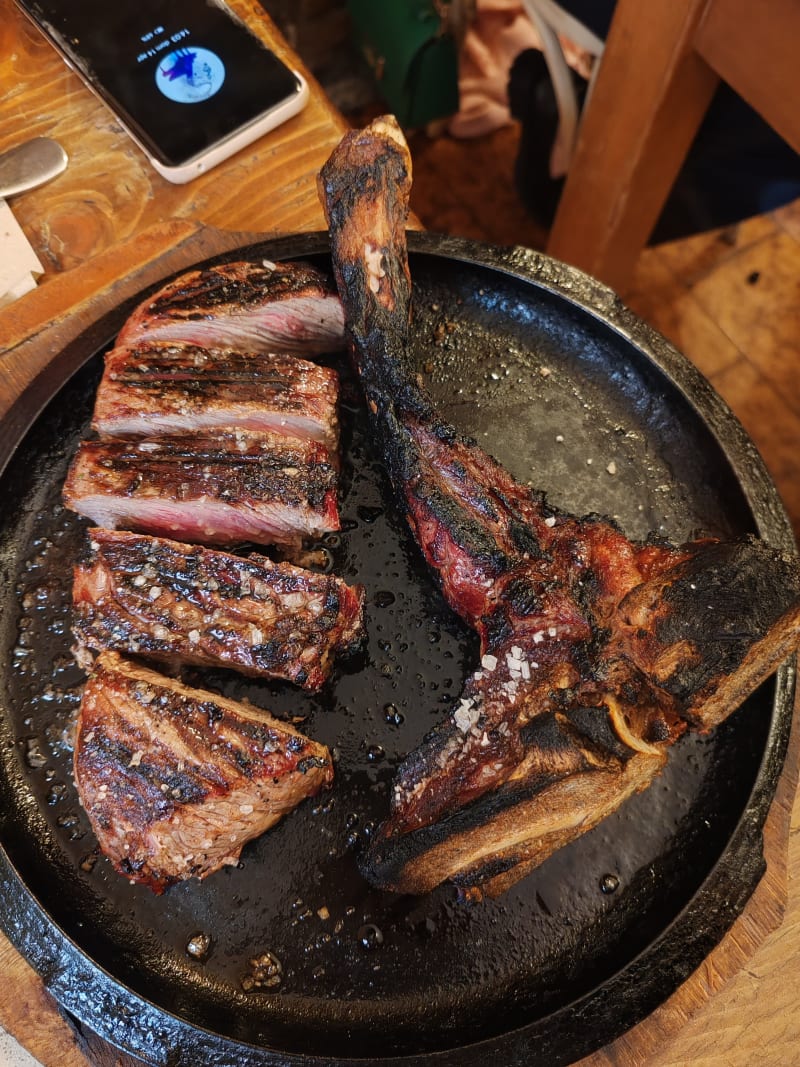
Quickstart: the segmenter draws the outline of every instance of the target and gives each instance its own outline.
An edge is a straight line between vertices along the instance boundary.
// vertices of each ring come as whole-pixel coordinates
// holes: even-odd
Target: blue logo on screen
[[[159,89],[168,99],[180,103],[191,103],[200,102],[213,96],[221,87],[225,78],[225,66],[216,54],[204,48],[189,47],[178,49],[169,53],[159,62],[155,76],[156,83]]]

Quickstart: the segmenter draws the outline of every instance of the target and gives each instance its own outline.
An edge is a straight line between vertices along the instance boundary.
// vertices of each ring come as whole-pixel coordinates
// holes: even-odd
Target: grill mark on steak
[[[335,453],[338,440],[338,377],[335,371],[290,355],[206,348],[198,345],[161,341],[145,341],[129,346],[115,348],[106,355],[104,373],[96,397],[92,426],[102,436],[149,436],[199,431],[227,425],[319,441]]]
[[[320,443],[287,438],[261,431],[222,427],[215,431],[135,440],[82,441],[67,476],[63,495],[66,506],[92,519],[98,526],[126,529],[211,544],[229,544],[241,541],[294,544],[303,538],[339,529],[337,497],[337,472],[327,448]]]
[[[169,663],[229,667],[247,675],[285,679],[312,691],[320,688],[332,672],[334,657],[354,651],[363,640],[363,587],[350,587],[336,576],[313,573],[286,563],[274,563],[262,556],[248,559],[167,539],[94,528],[88,532],[89,552],[75,568],[73,591],[73,629],[77,661],[89,671],[95,652],[111,649]]]
[[[202,879],[226,864],[235,864],[245,843],[264,832],[304,799],[331,784],[333,772],[329,751],[262,710],[189,687],[125,660],[112,651],[101,654],[86,685],[77,723],[74,770],[79,795],[102,850],[119,872],[159,893],[175,882],[195,876]]]
[[[140,304],[127,321],[118,338],[118,345],[128,345],[146,340],[166,339],[213,347],[233,347],[257,352],[283,351],[310,355],[339,350],[343,343],[343,315],[340,303],[327,278],[309,264],[241,261],[188,272],[170,282]]]
[[[498,894],[652,782],[667,760],[668,749],[688,727],[708,729],[726,717],[800,642],[800,570],[796,562],[755,538],[727,546],[706,538],[682,546],[628,541],[614,522],[598,516],[570,517],[518,483],[478,446],[445,423],[422,388],[409,356],[410,281],[405,235],[412,166],[406,143],[394,119],[387,116],[345,136],[320,173],[320,193],[330,227],[334,273],[345,310],[348,341],[396,499],[449,604],[481,637],[481,656],[451,714],[400,765],[393,786],[389,812],[360,860],[365,875],[374,885],[402,892],[424,893],[448,878],[472,895]]]

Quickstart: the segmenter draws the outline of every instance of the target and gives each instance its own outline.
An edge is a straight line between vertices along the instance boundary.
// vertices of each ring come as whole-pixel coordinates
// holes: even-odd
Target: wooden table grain
[[[69,170],[48,185],[14,199],[12,209],[46,268],[38,289],[0,312],[0,443],[13,440],[47,388],[48,369],[69,340],[128,295],[190,263],[241,244],[243,234],[272,235],[323,228],[324,220],[316,195],[316,174],[346,126],[311,78],[311,101],[303,113],[216,169],[185,186],[172,186],[157,175],[106,109],[83,86],[9,0],[0,0],[0,150],[37,133],[57,137],[70,155]],[[584,1067],[681,1067],[690,1063],[698,1067],[789,1067],[800,1062],[800,803],[796,799],[800,734],[796,721],[787,762],[766,827],[767,872],[741,918],[693,976],[651,1016],[613,1044],[584,1061]],[[130,1067],[135,1062],[64,1015],[32,969],[0,934],[0,1022],[47,1067]],[[254,0],[230,0],[232,6],[295,67],[303,70]]]
[[[345,122],[312,79],[310,103],[302,113],[217,168],[185,185],[173,185],[158,176],[106,106],[88,92],[78,77],[68,69],[39,31],[7,0],[1,0],[0,15],[0,151],[29,136],[49,135],[61,142],[69,156],[69,168],[56,181],[14,199],[14,214],[38,251],[48,273],[64,272],[94,259],[99,253],[166,219],[189,219],[231,230],[257,230],[269,234],[322,228],[324,220],[315,189],[315,173],[344,129]],[[302,67],[255,0],[232,0],[230,6],[249,22],[292,67]]]

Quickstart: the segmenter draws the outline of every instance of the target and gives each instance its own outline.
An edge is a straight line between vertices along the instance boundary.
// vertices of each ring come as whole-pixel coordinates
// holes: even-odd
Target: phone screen
[[[212,0],[71,0],[18,0],[94,87],[111,105],[153,156],[167,166],[179,166],[258,118],[266,111],[301,91],[296,76],[244,26]]]

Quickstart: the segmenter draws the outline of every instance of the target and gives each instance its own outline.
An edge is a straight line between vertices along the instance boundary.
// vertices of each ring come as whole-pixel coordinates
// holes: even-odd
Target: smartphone
[[[219,0],[17,0],[18,5],[40,28],[85,82],[113,111],[158,172],[170,182],[185,183],[211,168],[299,112],[308,100],[308,88],[303,78],[284,64]]]

